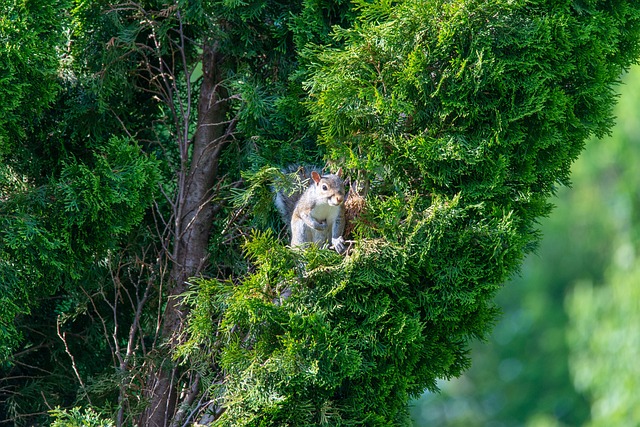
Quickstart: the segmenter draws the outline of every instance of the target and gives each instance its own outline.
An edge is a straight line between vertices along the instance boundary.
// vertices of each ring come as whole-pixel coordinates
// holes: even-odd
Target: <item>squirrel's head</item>
[[[322,176],[315,171],[312,172],[311,177],[316,188],[316,195],[320,198],[325,199],[329,205],[336,206],[340,206],[344,202],[345,194],[344,183],[340,177],[341,173],[341,169],[340,168],[337,174],[324,175]]]

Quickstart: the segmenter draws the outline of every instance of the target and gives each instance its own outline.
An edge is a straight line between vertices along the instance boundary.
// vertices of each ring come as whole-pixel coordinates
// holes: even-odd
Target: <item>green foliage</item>
[[[54,100],[58,87],[57,76],[60,57],[59,53],[63,46],[66,17],[64,10],[69,6],[69,0],[54,0],[45,4],[35,1],[4,0],[0,1],[0,99],[4,100],[0,113],[0,155],[7,154],[14,146],[14,141],[17,137],[24,136],[24,129]],[[24,103],[29,103],[29,108],[24,108]]]
[[[270,166],[313,161],[318,162],[322,158],[316,143],[315,132],[310,129],[307,109],[304,104],[308,94],[302,89],[302,80],[308,72],[302,53],[308,43],[332,43],[330,35],[333,25],[349,27],[355,17],[351,2],[343,0],[313,0],[296,2],[259,0],[246,2],[232,2],[224,1],[208,2],[204,9],[215,19],[225,22],[224,28],[220,28],[214,37],[222,42],[221,49],[239,59],[227,81],[231,92],[238,94],[243,100],[235,106],[239,111],[238,131],[246,138],[250,138],[249,144],[238,146],[238,150],[249,150],[248,156],[233,154],[233,162],[237,163],[239,157],[248,162],[240,169],[255,170],[266,165]]]
[[[113,138],[103,147],[97,148],[90,164],[69,159],[64,163],[60,176],[52,178],[47,185],[36,188],[22,187],[23,192],[13,192],[11,198],[0,200],[0,265],[1,307],[0,316],[2,349],[1,360],[6,360],[17,341],[17,333],[14,323],[16,316],[30,313],[33,306],[37,307],[39,299],[50,295],[82,278],[88,268],[119,244],[119,240],[133,229],[141,220],[155,192],[158,176],[156,161],[140,155],[139,148],[126,139]],[[20,177],[13,176],[12,181],[20,181]]]
[[[389,20],[383,24],[364,22],[361,27],[338,33],[349,41],[347,49],[321,51],[318,55],[321,62],[308,86],[317,99],[311,106],[315,119],[322,127],[322,137],[333,158],[345,158],[351,167],[369,169],[381,163],[389,166],[388,178],[397,179],[407,173],[415,179],[409,183],[425,192],[454,194],[463,187],[467,196],[483,200],[510,199],[523,217],[528,210],[533,218],[543,212],[537,205],[552,193],[554,182],[567,182],[571,158],[575,158],[587,136],[605,132],[611,124],[612,86],[620,72],[637,53],[637,11],[628,3],[594,9],[590,14],[577,13],[571,2],[521,2],[503,1],[416,2],[406,1],[389,11]],[[608,33],[608,27],[620,29]]]
[[[54,420],[50,427],[113,427],[114,425],[112,421],[106,420],[89,407],[82,412],[80,408],[76,407],[69,410],[62,410],[58,408],[49,412]]]
[[[360,248],[345,262],[336,253],[314,249],[292,253],[268,233],[255,236],[246,246],[246,250],[259,267],[251,277],[236,288],[226,301],[225,315],[221,327],[229,343],[223,350],[221,363],[228,376],[223,425],[352,425],[357,419],[380,425],[389,414],[400,422],[406,396],[417,391],[406,385],[405,372],[412,372],[419,377],[430,376],[429,362],[410,351],[407,359],[404,349],[421,346],[425,339],[420,333],[423,329],[411,298],[402,289],[399,273],[405,261],[397,248],[373,244]],[[399,396],[396,408],[386,405],[389,395]],[[379,363],[384,360],[395,360],[392,364]],[[376,268],[364,267],[372,264],[380,266]]]
[[[141,219],[157,190],[158,170],[154,159],[140,155],[140,148],[129,140],[124,138],[111,138],[104,147],[96,147],[91,164],[83,164],[73,161],[65,165],[60,177],[53,185],[52,197],[65,207],[60,211],[61,217],[57,219],[60,224],[68,224],[77,240],[91,245],[92,250],[108,249],[110,238],[128,233]],[[81,234],[87,231],[91,233],[91,237]]]
[[[443,384],[441,395],[427,394],[416,403],[412,412],[416,425],[483,426],[488,424],[552,426],[565,425],[636,425],[638,418],[634,412],[638,405],[633,378],[637,377],[634,359],[637,349],[634,338],[638,328],[634,310],[637,274],[633,265],[638,241],[637,175],[639,118],[637,114],[640,91],[640,70],[635,66],[622,78],[623,84],[618,87],[620,98],[614,111],[617,122],[609,137],[589,143],[585,151],[572,167],[573,188],[559,191],[553,215],[541,222],[542,239],[536,253],[525,261],[521,275],[509,283],[495,299],[504,312],[488,343],[472,346],[473,365],[463,377]]]
[[[137,143],[132,134],[142,142],[152,131],[141,129],[140,124],[148,125],[150,109],[143,97],[131,97],[121,82],[121,91],[107,95],[99,93],[99,75],[86,72],[88,63],[94,67],[95,49],[82,50],[87,44],[69,42],[75,31],[81,32],[77,17],[78,9],[71,11],[71,2],[6,2],[2,3],[0,62],[9,79],[0,81],[0,93],[10,89],[0,110],[0,128],[9,132],[10,140],[0,142],[0,360],[2,388],[0,419],[12,420],[18,425],[47,423],[46,409],[56,405],[69,406],[86,396],[76,380],[65,345],[78,356],[75,360],[82,375],[93,376],[97,383],[106,370],[113,376],[108,343],[104,339],[103,325],[86,313],[91,305],[90,293],[100,292],[110,276],[109,264],[126,245],[146,245],[138,228],[158,192],[159,163],[152,155],[143,153],[144,143]],[[57,332],[83,337],[63,344]],[[113,321],[127,323],[131,317],[123,311]],[[134,266],[141,249],[135,248],[129,264]],[[95,393],[93,403],[103,403],[104,394]],[[76,48],[86,56],[76,56]],[[110,392],[117,386],[112,379]],[[93,38],[103,33],[91,32]],[[132,131],[127,136],[123,126]],[[85,6],[95,2],[81,2]]]
[[[47,407],[92,403],[103,410],[121,414],[117,422],[132,421],[143,404],[139,366],[149,366],[150,352],[161,346],[156,323],[163,308],[173,236],[171,230],[177,172],[182,166],[176,140],[183,137],[187,145],[196,127],[195,103],[202,78],[202,44],[213,40],[226,57],[220,66],[221,84],[235,103],[229,114],[230,132],[237,135],[220,161],[221,181],[216,183],[221,211],[210,240],[212,267],[208,275],[241,274],[248,268],[235,242],[248,226],[235,224],[229,202],[243,170],[254,165],[253,159],[283,159],[319,153],[307,124],[300,81],[289,77],[300,66],[292,34],[297,24],[303,32],[306,22],[295,17],[304,10],[306,17],[326,24],[306,33],[308,37],[326,37],[332,23],[343,22],[349,2],[321,5],[271,1],[241,2],[182,1],[175,3],[148,1],[120,4],[98,1],[50,2],[46,5],[8,0],[2,3],[0,95],[5,94],[7,101],[0,107],[1,153],[8,153],[0,161],[0,299],[0,328],[1,368],[0,417],[22,424],[47,422],[43,414]],[[174,104],[157,103],[163,95],[145,66],[157,67],[161,59],[171,87]],[[127,331],[138,321],[127,365],[122,359]],[[215,366],[207,365],[213,378]],[[186,128],[175,127],[183,119]],[[71,337],[63,343],[59,334]]]
[[[223,312],[222,331],[226,331],[228,344],[222,350],[221,364],[228,374],[225,419],[228,425],[308,425],[317,423],[331,425],[395,425],[406,421],[406,400],[417,395],[426,387],[436,390],[436,378],[458,376],[467,366],[465,344],[470,337],[483,337],[497,312],[485,294],[492,294],[504,277],[503,263],[511,256],[502,243],[512,237],[508,219],[502,224],[482,224],[454,238],[445,230],[457,230],[469,220],[456,204],[436,207],[407,221],[412,225],[401,243],[393,245],[382,239],[366,239],[345,259],[332,252],[314,249],[295,253],[283,247],[269,234],[256,236],[247,243],[246,250],[254,260],[257,270],[227,297],[217,313]],[[436,271],[431,283],[425,283],[424,270]],[[461,277],[468,282],[459,290]]]
[[[499,286],[517,270],[524,256],[537,244],[536,220],[550,211],[548,200],[559,184],[569,183],[569,168],[589,136],[605,134],[611,125],[615,83],[623,70],[636,60],[639,48],[640,8],[633,2],[593,2],[580,9],[569,1],[471,1],[408,1],[359,6],[362,16],[351,29],[336,29],[336,38],[344,47],[313,46],[304,58],[312,64],[307,84],[311,97],[308,106],[330,159],[340,159],[368,188],[366,212],[356,225],[356,246],[346,259],[315,248],[305,252],[287,251],[269,234],[253,236],[245,247],[254,260],[253,271],[238,284],[217,314],[229,343],[221,350],[221,364],[227,374],[223,421],[229,425],[396,425],[406,421],[406,400],[426,388],[436,390],[436,379],[455,377],[468,367],[468,343],[473,338],[485,338],[498,313],[492,301]]]
[[[165,279],[184,266],[174,256],[184,234],[173,226],[192,214],[180,211],[191,141],[197,128],[196,103],[208,60],[215,60],[217,94],[233,101],[222,124],[232,140],[220,155],[208,202],[215,204],[209,265],[183,300],[192,308],[175,357],[184,370],[177,369],[182,414],[221,413],[220,425],[406,425],[408,398],[436,388],[436,379],[457,376],[469,366],[468,341],[486,336],[497,315],[492,297],[536,242],[535,221],[551,209],[547,201],[558,183],[568,183],[569,167],[588,136],[605,134],[611,124],[612,88],[620,73],[638,57],[639,6],[631,1],[507,0],[405,1],[181,1],[170,3],[144,0],[116,6],[99,1],[81,1],[44,10],[42,18],[25,3],[2,3],[6,10],[30,10],[31,22],[52,25],[53,10],[64,13],[66,22],[53,27],[43,46],[33,42],[44,30],[21,32],[25,25],[0,18],[0,57],[12,64],[0,88],[12,101],[0,110],[0,126],[17,135],[0,171],[0,254],[0,339],[3,361],[20,356],[32,362],[4,367],[10,378],[35,377],[33,365],[45,371],[30,385],[10,379],[13,396],[0,406],[0,415],[23,421],[20,414],[41,412],[45,403],[31,399],[39,388],[54,391],[62,379],[78,384],[50,395],[53,405],[94,405],[115,414],[116,424],[132,423],[149,396],[155,367],[170,365],[160,332],[163,307],[174,308]],[[278,167],[293,162],[316,162],[324,158],[350,172],[353,185],[366,189],[366,209],[355,225],[353,248],[347,257],[321,249],[291,250],[270,229],[274,227],[269,186],[281,187]],[[56,411],[54,423],[103,423],[92,411]],[[36,74],[19,62],[33,48],[43,67]],[[54,50],[67,35],[71,41],[64,52]],[[21,115],[33,97],[34,115]],[[6,44],[11,32],[24,44]]]

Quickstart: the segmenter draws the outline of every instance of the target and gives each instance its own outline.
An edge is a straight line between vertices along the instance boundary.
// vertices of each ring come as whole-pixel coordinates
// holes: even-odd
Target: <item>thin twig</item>
[[[72,363],[72,368],[79,382],[87,400],[92,407],[93,405],[90,398],[88,394],[84,383],[80,375],[73,355],[69,349],[68,344],[66,338],[66,332],[61,332],[60,326],[61,322],[60,321],[60,317],[58,316],[56,323],[57,334],[64,344],[65,351],[70,358]]]

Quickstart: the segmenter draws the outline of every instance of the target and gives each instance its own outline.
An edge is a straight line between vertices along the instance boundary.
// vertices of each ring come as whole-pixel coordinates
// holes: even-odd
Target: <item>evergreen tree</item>
[[[289,4],[285,2],[128,2],[113,4],[97,1],[59,2],[54,9],[3,0],[3,38],[8,67],[2,90],[17,100],[2,112],[3,121],[17,129],[3,159],[2,234],[1,245],[5,310],[2,314],[3,384],[1,416],[17,423],[42,422],[47,408],[87,403],[112,413],[117,426],[137,421],[147,426],[181,422],[189,413],[184,408],[198,395],[181,391],[198,390],[199,376],[176,366],[171,355],[184,330],[180,298],[191,276],[233,277],[245,270],[235,236],[244,225],[226,222],[230,192],[241,185],[240,170],[249,168],[255,140],[263,136],[267,147],[275,141],[290,140],[290,145],[273,156],[291,156],[299,146],[318,156],[303,123],[295,123],[302,110],[300,83],[288,78],[298,67],[296,47],[310,41],[323,42],[332,25],[349,22],[351,14],[347,2]],[[25,72],[23,83],[15,70],[34,53],[46,59],[39,73]],[[30,110],[31,93],[38,99]],[[72,381],[77,387],[59,387]],[[209,263],[209,251],[216,261]]]
[[[640,8],[634,1],[485,0],[372,2],[320,1],[145,1],[114,4],[98,1],[60,2],[42,10],[30,2],[3,0],[2,53],[10,62],[0,92],[19,95],[0,114],[12,146],[3,153],[0,250],[2,257],[4,378],[1,414],[17,423],[38,422],[46,407],[88,405],[111,416],[115,424],[180,425],[196,422],[224,425],[397,425],[407,421],[407,399],[436,386],[436,379],[457,376],[468,366],[468,342],[487,334],[496,317],[495,292],[536,242],[535,220],[551,210],[547,200],[557,184],[568,182],[569,167],[587,137],[608,132],[617,76],[638,57]],[[287,248],[270,203],[270,186],[281,187],[286,178],[277,168],[292,162],[318,162],[322,158],[345,168],[364,209],[352,223],[352,249],[347,257],[319,248],[298,251]],[[38,52],[48,86],[19,73],[15,45]],[[87,418],[101,423],[94,411],[55,412],[56,421]],[[32,42],[44,32],[52,37],[43,47]],[[42,22],[23,31],[18,22]],[[47,95],[34,101],[32,89]],[[77,387],[59,387],[71,379]]]
[[[456,376],[467,366],[467,345],[470,338],[483,337],[496,317],[492,299],[500,284],[516,270],[523,256],[536,242],[535,220],[550,211],[547,200],[559,184],[568,183],[569,168],[587,137],[604,135],[611,123],[612,87],[625,66],[623,56],[637,49],[637,10],[631,5],[524,2],[408,2],[389,8],[367,8],[353,29],[336,32],[346,47],[335,49],[318,48],[308,85],[310,91],[312,118],[332,159],[341,159],[357,178],[367,200],[367,209],[354,230],[356,246],[348,259],[317,263],[317,255],[294,255],[274,249],[278,244],[269,234],[257,236],[246,245],[258,269],[238,287],[208,282],[205,293],[228,294],[206,316],[224,316],[221,324],[232,344],[222,348],[221,361],[227,372],[224,419],[228,425],[336,424],[398,425],[403,422],[407,396],[436,386],[435,379]],[[272,304],[284,287],[294,289],[291,297],[278,306]],[[628,16],[622,32],[607,32],[623,16]],[[197,342],[214,345],[196,331]],[[341,358],[333,353],[342,348]]]
[[[637,239],[634,230],[634,195],[638,185],[634,170],[637,157],[636,138],[640,69],[635,65],[623,78],[623,84],[617,87],[620,98],[615,108],[616,124],[609,137],[589,142],[585,151],[572,166],[572,188],[560,189],[552,216],[541,221],[541,230],[544,236],[536,252],[525,261],[521,272],[495,299],[504,311],[488,342],[472,346],[473,367],[460,378],[443,384],[441,394],[427,394],[416,402],[412,410],[416,425],[483,426],[490,424],[509,426],[530,425],[547,426],[570,425],[622,425],[637,422],[632,413],[638,401],[633,392],[621,390],[633,388],[634,364],[622,362],[634,354],[633,339],[619,341],[614,337],[633,337],[638,324],[633,319],[633,268],[627,270]],[[615,357],[606,356],[607,351],[615,351]],[[612,278],[624,271],[623,277]]]
[[[15,169],[25,167],[25,161],[12,163],[7,156],[13,151],[21,152],[13,141],[25,135],[25,127],[36,118],[53,99],[59,87],[56,80],[58,57],[56,50],[63,42],[61,35],[62,31],[56,17],[63,7],[60,1],[38,10],[33,4],[5,1],[2,5],[0,23],[0,62],[2,66],[2,76],[0,80],[0,95],[4,101],[0,114],[0,201],[5,205],[9,194],[21,194],[25,184]],[[30,266],[36,263],[47,264],[53,263],[56,256],[51,250],[57,246],[42,230],[37,230],[29,219],[16,213],[8,215],[3,207],[1,216],[3,236],[0,240],[0,296],[2,315],[0,319],[0,358],[9,357],[10,346],[16,343],[18,334],[11,319],[26,309],[25,305],[34,299],[39,286],[27,286]],[[23,241],[29,239],[42,250],[25,251]],[[30,101],[29,109],[22,107]],[[23,269],[15,267],[23,264]]]

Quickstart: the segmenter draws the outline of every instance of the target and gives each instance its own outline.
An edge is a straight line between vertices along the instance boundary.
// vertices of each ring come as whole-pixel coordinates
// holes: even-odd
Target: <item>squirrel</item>
[[[287,223],[291,232],[291,247],[301,246],[307,243],[314,243],[321,245],[329,242],[338,253],[343,253],[345,249],[343,234],[345,223],[345,210],[344,206],[345,196],[344,182],[341,177],[342,173],[341,167],[336,174],[321,175],[315,170],[311,170],[309,187],[303,193],[296,192],[287,197],[282,190],[277,192],[275,198],[275,205],[280,212],[285,223]],[[305,169],[300,167],[299,172],[305,178],[309,178]]]

